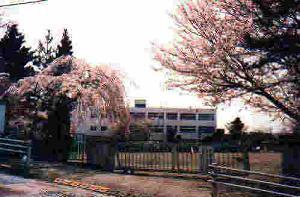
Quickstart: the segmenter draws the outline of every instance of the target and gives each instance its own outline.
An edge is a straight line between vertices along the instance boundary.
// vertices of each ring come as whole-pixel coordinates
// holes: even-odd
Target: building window
[[[97,130],[97,126],[93,125],[91,126],[90,127],[91,132],[92,131],[96,131]]]
[[[166,129],[167,129],[166,134],[168,143],[169,142],[175,142],[175,137],[177,133],[177,126],[171,125],[173,126],[169,125],[168,125]]]
[[[177,126],[169,125],[167,127],[167,132],[177,132]]]
[[[196,126],[180,126],[180,131],[183,133],[195,133],[196,131]]]
[[[101,131],[106,131],[108,129],[107,126],[101,126]]]
[[[198,129],[199,133],[214,133],[215,131],[215,127],[210,127],[200,126]]]
[[[97,118],[97,112],[95,110],[91,110],[90,117],[93,118]]]
[[[163,133],[164,131],[164,130],[163,126],[158,126],[154,125],[156,126],[150,126],[149,128],[151,132],[158,133]]]
[[[215,115],[213,114],[199,114],[198,116],[198,120],[203,121],[214,121],[215,119]]]
[[[177,113],[167,113],[167,119],[170,120],[177,120]]]
[[[142,104],[135,104],[135,107],[138,108],[146,108],[146,104],[144,103],[140,103]]]
[[[164,119],[164,114],[163,113],[159,113],[149,112],[148,114],[148,118],[151,119]]]
[[[196,120],[196,114],[188,113],[183,113],[181,114],[180,115],[180,119],[183,120]]]
[[[138,108],[146,108],[146,100],[142,99],[136,99],[135,102],[135,107]]]
[[[130,112],[130,116],[134,119],[145,119],[145,113],[141,112]]]

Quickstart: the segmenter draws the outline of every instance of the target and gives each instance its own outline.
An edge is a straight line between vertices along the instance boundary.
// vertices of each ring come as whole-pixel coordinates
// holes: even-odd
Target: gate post
[[[199,157],[200,161],[199,164],[199,169],[201,173],[206,173],[207,169],[207,161],[206,163],[207,159],[207,152],[205,148],[207,147],[203,146],[200,146],[200,153]]]
[[[243,169],[249,171],[250,169],[249,152],[250,143],[249,139],[246,135],[242,135],[241,141],[239,143],[242,151],[243,165]]]
[[[107,137],[99,136],[89,136],[87,139],[87,145],[86,143],[87,149],[87,162],[91,167],[98,168],[108,171],[113,171],[115,168],[115,163],[116,145],[112,139]]]
[[[244,150],[243,153],[243,169],[249,171],[250,169],[249,154],[250,153],[246,150]]]
[[[208,155],[209,157],[208,153],[208,149],[206,145],[204,148],[203,146],[203,172],[206,173],[207,173],[208,163]]]
[[[32,149],[32,142],[33,141],[29,140],[27,146],[28,146],[27,149],[26,153],[27,151],[26,157],[27,155],[24,165],[24,169],[23,174],[24,172],[24,177],[28,177],[30,172],[31,155]]]
[[[203,165],[203,148],[201,145],[199,148],[199,154],[198,152],[199,156],[199,172],[202,173],[203,171],[203,167],[202,169]]]
[[[246,141],[245,139],[241,145],[242,152],[243,164],[243,168],[244,170],[248,170],[249,172],[250,168],[249,153],[249,148],[247,147],[249,147],[247,139]]]
[[[212,197],[218,197],[218,187],[217,183],[213,182],[215,181],[213,179],[212,186]]]
[[[208,171],[208,165],[212,164],[214,161],[214,154],[213,149],[212,149],[208,146],[200,146],[199,149],[199,172],[202,173],[207,173]]]
[[[177,144],[172,144],[172,148],[171,152],[172,156],[172,171],[175,171],[177,160]]]

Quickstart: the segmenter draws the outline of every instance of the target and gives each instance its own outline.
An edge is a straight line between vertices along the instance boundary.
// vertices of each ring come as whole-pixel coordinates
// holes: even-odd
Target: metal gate
[[[203,146],[187,144],[177,144],[155,143],[151,144],[137,143],[122,143],[124,144],[119,144],[118,149],[116,156],[116,168],[123,169],[145,170],[162,171],[189,172],[187,173],[206,173],[208,169],[209,164],[213,163],[214,159],[213,151],[210,146]]]
[[[72,141],[69,154],[69,162],[73,162],[86,163],[86,136],[83,134],[76,134],[72,137]]]

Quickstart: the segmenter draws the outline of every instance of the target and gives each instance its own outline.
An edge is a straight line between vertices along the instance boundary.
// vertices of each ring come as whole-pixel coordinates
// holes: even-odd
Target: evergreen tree
[[[226,127],[228,130],[230,134],[234,140],[240,140],[243,132],[245,128],[245,126],[243,122],[241,121],[239,117],[238,117],[233,120],[233,121],[226,125]]]
[[[269,68],[273,72],[280,71],[278,75],[285,76],[283,80],[277,82],[272,86],[278,86],[278,89],[284,90],[284,95],[290,99],[286,99],[286,103],[290,102],[294,107],[295,111],[300,111],[300,64],[299,66],[300,58],[300,22],[299,7],[300,5],[298,0],[275,0],[271,1],[265,0],[252,0],[257,7],[256,11],[252,11],[257,34],[246,35],[246,48],[251,51],[257,51],[261,52],[263,58],[259,59],[254,65],[259,68],[268,65],[274,65]],[[293,117],[295,123],[295,132],[300,134],[300,115],[298,114]]]
[[[44,41],[39,40],[38,48],[36,51],[37,55],[36,53],[34,64],[38,66],[39,66],[40,70],[48,66],[46,65],[50,63],[55,59],[55,53],[56,49],[57,48],[53,47],[53,37],[50,30],[47,30],[47,33],[45,37]]]
[[[299,10],[299,0],[276,0],[272,1],[266,0],[252,0],[258,8],[254,11],[252,13],[257,34],[246,35],[247,43],[246,48],[254,50],[258,50],[266,53],[265,58],[260,62],[262,65],[266,63],[277,63],[281,65],[285,65],[287,67],[293,67],[299,60],[300,47],[299,32],[300,21]]]
[[[64,34],[63,32],[62,38],[60,42],[60,43],[57,48],[58,48],[57,52],[56,57],[59,57],[65,55],[71,55],[73,54],[72,47],[72,42],[67,29],[64,29]]]
[[[28,47],[24,46],[25,41],[24,36],[23,34],[19,32],[18,27],[16,24],[12,24],[14,25],[9,26],[4,36],[0,41],[0,53],[2,57],[3,63],[4,71],[10,75],[10,80],[15,82],[16,81],[25,77],[29,75],[30,69],[25,68],[25,65],[29,62],[33,60],[33,52],[30,51],[30,47]]]

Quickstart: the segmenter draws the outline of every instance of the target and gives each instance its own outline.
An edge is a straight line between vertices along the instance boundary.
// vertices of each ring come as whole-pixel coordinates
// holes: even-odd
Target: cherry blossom
[[[257,37],[264,35],[256,26],[254,22],[255,14],[259,14],[259,10],[253,1],[243,0],[187,0],[180,3],[174,13],[171,14],[176,26],[175,30],[176,36],[172,42],[165,44],[154,44],[154,59],[158,61],[162,66],[162,70],[171,76],[168,82],[169,87],[174,88],[180,88],[187,91],[193,91],[206,100],[207,104],[214,105],[224,102],[230,101],[235,98],[241,98],[248,104],[260,110],[269,112],[283,118],[287,117],[294,122],[300,122],[300,102],[297,88],[291,88],[297,79],[290,75],[291,70],[286,69],[284,65],[273,63],[264,64],[263,66],[256,66],[256,61],[265,59],[265,54],[259,51],[253,51],[247,50],[244,46],[246,35]]]

